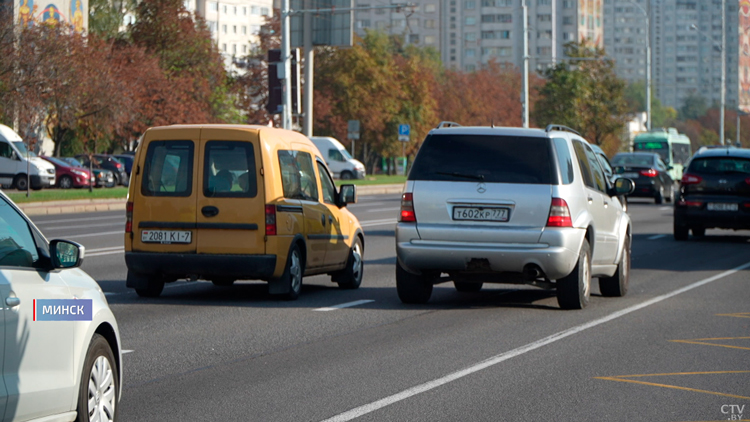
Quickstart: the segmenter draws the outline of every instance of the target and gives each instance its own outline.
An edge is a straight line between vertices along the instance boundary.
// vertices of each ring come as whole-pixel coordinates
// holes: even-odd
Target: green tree
[[[127,14],[135,12],[138,0],[90,0],[89,5],[89,33],[94,34],[106,39],[124,37],[125,33],[120,30],[124,23],[124,19]]]
[[[136,12],[136,23],[132,26],[131,35],[133,42],[159,58],[161,67],[170,81],[174,81],[178,84],[188,84],[193,100],[201,104],[208,110],[211,121],[222,121],[233,113],[231,97],[229,90],[229,81],[220,52],[211,37],[211,33],[203,19],[188,12],[185,8],[183,0],[143,0],[138,6]]]
[[[708,109],[707,103],[705,98],[695,93],[692,93],[683,99],[683,104],[679,109],[680,118],[684,120],[695,120],[705,115]]]
[[[625,83],[615,75],[614,69],[615,63],[606,57],[603,49],[589,46],[583,43],[567,43],[566,48],[566,55],[572,59],[567,63],[561,63],[545,71],[547,82],[540,90],[540,98],[535,105],[533,114],[536,121],[541,127],[551,123],[560,123],[577,130],[589,140],[599,145],[607,141],[620,143],[618,135],[624,126],[626,118],[627,106],[625,98]]]

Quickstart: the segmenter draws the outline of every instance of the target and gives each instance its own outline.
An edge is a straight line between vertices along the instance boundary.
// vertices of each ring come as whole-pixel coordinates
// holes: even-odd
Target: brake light
[[[122,168],[122,164],[118,163],[115,163],[117,169],[121,169]]]
[[[684,174],[681,180],[681,184],[684,185],[688,185],[697,184],[701,182],[702,182],[702,178],[700,176],[689,174]]]
[[[654,177],[658,176],[658,171],[654,169],[649,169],[647,170],[642,170],[639,172],[642,176],[649,177]]]
[[[126,205],[126,223],[125,232],[128,233],[132,233],[133,211],[133,202],[127,202]]]
[[[413,205],[413,193],[409,192],[402,195],[401,208],[399,218],[399,222],[416,222],[416,217]]]
[[[681,199],[677,204],[677,206],[698,207],[702,207],[703,203],[702,201],[693,201]]]
[[[265,229],[266,235],[277,235],[276,216],[276,209],[275,205],[265,205]]]
[[[552,198],[549,215],[547,223],[547,227],[572,227],[572,220],[568,205],[565,200],[558,198]]]
[[[748,178],[746,178],[745,181],[746,184],[750,185],[750,177]]]

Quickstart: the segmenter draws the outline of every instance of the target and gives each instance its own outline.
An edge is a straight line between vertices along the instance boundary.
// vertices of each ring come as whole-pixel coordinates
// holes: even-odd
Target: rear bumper
[[[152,276],[156,275],[182,278],[193,275],[206,279],[210,279],[218,277],[229,277],[237,279],[254,279],[267,280],[272,278],[276,264],[277,257],[273,255],[233,255],[199,254],[159,253],[133,252],[125,252],[125,259],[128,270],[142,276]]]
[[[564,277],[571,273],[577,262],[581,245],[585,236],[585,230],[572,228],[568,229],[548,229],[544,231],[538,243],[532,244],[484,243],[421,240],[411,224],[398,223],[396,230],[396,242],[397,256],[402,266],[410,272],[419,273],[423,271],[458,272],[471,271],[471,263],[477,260],[486,260],[489,265],[489,270],[494,273],[522,273],[525,266],[531,264],[538,266],[550,280],[554,280]]]
[[[678,226],[684,226],[692,228],[713,228],[750,230],[750,211],[743,210],[742,204],[739,204],[739,210],[735,212],[723,211],[708,211],[705,204],[700,208],[687,207],[681,206],[675,207],[674,214],[674,223]]]
[[[627,196],[634,197],[645,197],[652,198],[656,195],[659,190],[659,187],[655,180],[651,180],[648,182],[636,182],[634,192]]]

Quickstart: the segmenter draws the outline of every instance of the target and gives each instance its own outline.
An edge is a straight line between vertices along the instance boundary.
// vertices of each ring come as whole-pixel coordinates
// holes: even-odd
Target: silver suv
[[[497,127],[462,127],[454,123],[444,122],[430,132],[421,147],[410,171],[402,197],[400,216],[396,229],[397,268],[396,275],[398,297],[405,303],[426,303],[430,298],[434,284],[452,280],[458,292],[476,292],[485,282],[525,284],[556,290],[559,306],[565,309],[583,309],[589,301],[592,277],[599,277],[600,292],[605,296],[623,296],[627,292],[630,268],[631,222],[616,196],[632,193],[634,186],[630,179],[608,180],[589,144],[573,130],[559,125],[549,125],[546,130]]]

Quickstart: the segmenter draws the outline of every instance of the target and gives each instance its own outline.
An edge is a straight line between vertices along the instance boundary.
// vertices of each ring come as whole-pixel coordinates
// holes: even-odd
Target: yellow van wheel
[[[273,283],[277,283],[284,288],[285,292],[280,294],[279,297],[285,300],[294,300],[298,299],[301,289],[304,270],[304,262],[298,245],[293,243],[288,256],[285,270],[280,278],[270,282]]]
[[[363,251],[361,239],[357,237],[350,251],[348,260],[345,268],[333,276],[332,280],[338,284],[341,289],[356,289],[360,287],[363,276]]]

